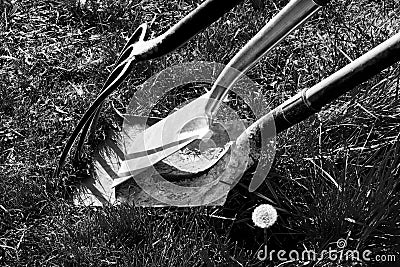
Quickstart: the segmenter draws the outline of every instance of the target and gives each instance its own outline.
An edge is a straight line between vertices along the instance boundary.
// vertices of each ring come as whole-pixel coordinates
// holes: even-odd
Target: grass
[[[154,36],[162,32],[194,8],[201,1],[88,1],[89,6],[81,8],[73,1],[0,1],[0,210],[0,264],[6,266],[208,266],[266,266],[257,260],[256,253],[266,243],[270,249],[313,249],[320,252],[330,247],[340,238],[348,238],[348,249],[371,250],[374,254],[396,254],[400,261],[399,168],[399,65],[395,65],[341,98],[314,117],[278,136],[278,148],[274,165],[264,185],[253,194],[247,192],[247,176],[230,194],[224,208],[160,209],[145,209],[123,206],[98,209],[74,207],[68,199],[69,181],[78,175],[72,164],[67,165],[60,179],[52,179],[51,175],[63,145],[81,115],[98,93],[126,39],[140,23],[147,21]],[[249,72],[248,76],[260,84],[259,91],[272,106],[276,106],[299,90],[311,86],[400,30],[400,4],[396,1],[347,1],[335,1],[293,34]],[[264,10],[254,11],[249,1],[235,9],[180,49],[168,56],[138,65],[120,89],[107,103],[100,122],[97,141],[101,140],[106,127],[115,127],[112,104],[123,111],[136,87],[163,68],[183,62],[202,60],[226,63],[286,1],[266,1]],[[253,226],[250,218],[253,207],[272,200],[279,211],[278,223],[265,232]],[[323,261],[311,263],[315,266],[346,266],[352,263]],[[298,267],[304,263],[290,263]]]

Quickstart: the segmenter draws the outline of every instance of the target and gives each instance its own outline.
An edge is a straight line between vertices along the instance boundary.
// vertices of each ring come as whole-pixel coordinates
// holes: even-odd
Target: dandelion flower
[[[263,204],[255,208],[252,214],[252,219],[255,225],[261,228],[268,228],[270,227],[276,222],[277,218],[277,213],[276,209],[272,206],[268,204]]]

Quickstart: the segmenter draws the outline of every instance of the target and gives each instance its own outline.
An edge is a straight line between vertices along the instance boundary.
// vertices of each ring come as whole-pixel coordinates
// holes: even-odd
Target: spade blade
[[[121,165],[118,173],[121,178],[114,181],[113,186],[120,184],[139,171],[144,170],[184,147],[196,139],[200,139],[206,136],[210,133],[209,122],[209,117],[205,110],[208,103],[214,100],[209,98],[209,93],[206,93],[160,121],[148,128],[135,138],[132,144],[126,144],[125,158]]]

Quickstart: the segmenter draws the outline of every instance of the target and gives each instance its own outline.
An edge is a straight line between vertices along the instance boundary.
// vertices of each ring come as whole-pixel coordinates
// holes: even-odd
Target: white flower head
[[[252,214],[252,219],[255,225],[261,228],[268,228],[272,226],[276,221],[278,216],[277,213],[276,209],[271,205],[267,204],[262,204],[255,208]]]

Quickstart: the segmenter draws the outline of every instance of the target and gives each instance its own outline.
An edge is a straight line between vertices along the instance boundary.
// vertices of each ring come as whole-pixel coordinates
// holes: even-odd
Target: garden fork
[[[147,28],[147,24],[145,23],[139,26],[125,45],[115,65],[116,66],[107,79],[101,92],[88,109],[83,116],[69,138],[65,146],[59,159],[58,165],[53,176],[58,176],[61,169],[74,143],[82,131],[81,137],[78,144],[76,157],[78,158],[88,132],[90,128],[94,128],[103,103],[110,94],[115,91],[133,69],[135,64],[141,61],[153,59],[167,54],[175,50],[187,42],[197,34],[217,20],[234,7],[244,0],[207,0],[163,34],[151,40],[145,40]]]

